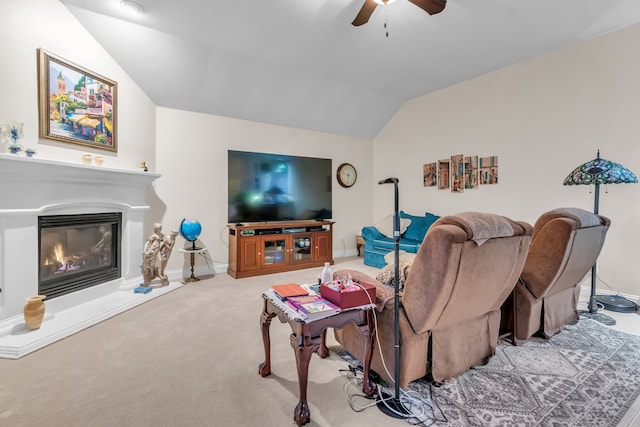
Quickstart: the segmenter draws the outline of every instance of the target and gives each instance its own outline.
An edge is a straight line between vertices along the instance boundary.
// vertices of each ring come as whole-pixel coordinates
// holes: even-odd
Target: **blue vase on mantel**
[[[9,147],[9,151],[13,154],[18,154],[22,151],[22,147],[19,144],[15,143],[12,142]]]
[[[9,151],[13,154],[19,154],[22,150],[22,145],[19,143],[23,136],[23,123],[14,121],[8,124],[8,130],[10,141],[9,147]]]

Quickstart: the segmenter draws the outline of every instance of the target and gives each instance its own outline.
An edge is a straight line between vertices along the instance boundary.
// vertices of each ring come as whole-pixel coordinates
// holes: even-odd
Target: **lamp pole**
[[[388,178],[377,183],[381,185],[389,183],[394,183],[394,229],[393,233],[394,247],[394,363],[394,397],[385,397],[376,404],[381,411],[390,416],[396,418],[408,418],[410,414],[403,406],[400,400],[400,389],[399,385],[400,379],[400,325],[399,321],[400,305],[400,300],[399,295],[400,291],[399,274],[399,250],[400,230],[398,178]]]
[[[577,167],[565,178],[564,185],[589,185],[594,184],[595,188],[594,209],[594,214],[599,215],[599,204],[600,184],[638,183],[638,179],[631,171],[619,164],[601,158],[599,149],[596,158]],[[637,311],[637,306],[622,297],[616,297],[614,302],[609,296],[599,296],[595,295],[596,291],[597,271],[597,259],[591,270],[591,291],[588,306],[586,311],[580,310],[579,313],[606,325],[615,325],[616,321],[609,316],[598,313],[598,306],[601,305],[605,308],[615,311],[626,312]]]
[[[598,309],[596,298],[596,288],[597,266],[597,259],[591,270],[591,284],[590,297],[588,305],[588,309],[589,313],[593,314],[597,313]],[[595,182],[595,191],[594,210],[594,214],[598,216],[599,210],[599,198],[600,184]]]

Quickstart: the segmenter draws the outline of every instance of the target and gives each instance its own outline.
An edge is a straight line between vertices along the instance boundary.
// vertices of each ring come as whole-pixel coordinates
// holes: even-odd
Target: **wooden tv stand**
[[[229,265],[227,273],[235,278],[240,278],[294,270],[322,266],[325,262],[334,263],[332,253],[332,229],[334,222],[330,221],[292,221],[288,222],[228,224],[229,234]]]

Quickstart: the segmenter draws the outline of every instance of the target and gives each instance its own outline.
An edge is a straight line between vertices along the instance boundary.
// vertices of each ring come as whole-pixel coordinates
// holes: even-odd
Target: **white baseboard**
[[[601,295],[619,295],[624,297],[629,300],[634,301],[635,300],[637,305],[640,305],[640,296],[636,295],[628,294],[623,293],[604,289],[596,289],[596,294]],[[590,294],[591,290],[591,285],[582,284],[581,287],[581,291]]]
[[[343,258],[357,256],[358,254],[357,250],[355,248],[353,249],[345,249],[335,250],[334,248],[333,255],[334,260],[338,258]],[[361,257],[364,253],[364,245],[361,249]]]

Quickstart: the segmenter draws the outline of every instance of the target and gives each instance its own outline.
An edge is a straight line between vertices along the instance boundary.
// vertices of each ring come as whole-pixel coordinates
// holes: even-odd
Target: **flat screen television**
[[[228,223],[309,220],[324,220],[332,218],[332,163],[331,159],[228,150]]]

